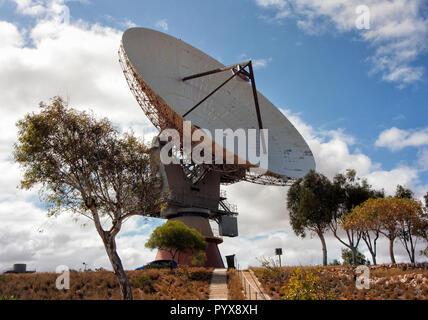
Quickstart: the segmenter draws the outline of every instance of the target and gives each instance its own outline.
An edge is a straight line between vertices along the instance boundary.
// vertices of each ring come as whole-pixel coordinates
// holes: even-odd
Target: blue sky
[[[0,213],[12,210],[5,200],[12,196],[20,199],[21,208],[43,210],[34,200],[36,193],[24,194],[14,189],[19,170],[10,160],[11,145],[15,136],[13,123],[26,112],[34,111],[38,102],[57,94],[65,95],[78,107],[94,109],[97,114],[110,118],[123,128],[131,127],[138,133],[151,135],[154,129],[143,115],[135,116],[140,110],[127,88],[119,67],[116,54],[122,32],[131,26],[149,27],[168,33],[204,51],[227,65],[251,58],[256,63],[255,76],[258,90],[284,112],[304,136],[315,153],[319,170],[330,177],[353,166],[376,187],[392,192],[398,182],[409,186],[420,196],[428,190],[428,57],[428,4],[421,0],[381,0],[353,1],[337,0],[326,2],[311,0],[293,1],[275,0],[199,1],[126,1],[0,0],[0,35],[4,40],[0,62],[0,78],[3,88],[1,101],[4,118],[0,165],[3,170],[18,173],[4,180],[3,196],[0,200]],[[243,212],[240,219],[241,240],[224,244],[224,254],[235,252],[238,245],[244,246],[257,241],[261,251],[279,245],[285,238],[298,247],[302,242],[307,250],[319,250],[317,240],[302,240],[293,238],[286,217],[279,227],[261,218],[255,210],[269,212],[267,205],[252,203],[250,196],[258,190],[256,186],[239,185],[228,189],[231,199]],[[135,246],[122,244],[124,252],[138,264],[141,247],[137,240],[140,235],[141,221],[135,221],[123,234],[135,239]],[[266,189],[258,202],[278,203],[271,211],[284,211],[284,189]],[[365,3],[370,10],[370,30],[360,30],[355,27],[355,7]],[[66,5],[70,13],[70,23],[64,26],[58,17]],[[79,248],[70,246],[76,234],[67,239],[70,252]],[[22,255],[37,261],[27,247]],[[284,213],[266,213],[273,221]],[[292,262],[297,253],[297,249],[289,254]],[[332,258],[337,258],[338,249],[333,249]],[[316,264],[317,257],[310,261],[298,260]],[[249,257],[243,256],[244,261],[252,261]],[[40,217],[37,223],[45,224]],[[263,226],[261,231],[255,225]]]
[[[418,130],[427,126],[428,112],[428,99],[427,72],[419,80],[398,88],[401,83],[393,83],[382,80],[382,74],[372,74],[373,66],[368,60],[374,53],[377,47],[362,40],[360,36],[365,30],[352,30],[348,32],[339,32],[334,27],[318,35],[309,34],[297,26],[294,18],[272,21],[265,17],[273,16],[277,9],[270,7],[266,8],[251,0],[231,1],[104,1],[67,2],[71,15],[71,21],[83,20],[125,30],[127,22],[140,26],[162,29],[156,25],[160,21],[165,21],[168,27],[167,32],[205,51],[225,64],[236,63],[248,57],[267,60],[267,66],[256,71],[258,89],[277,106],[299,114],[301,119],[316,128],[326,130],[342,129],[357,140],[354,147],[360,149],[386,170],[391,170],[399,163],[405,163],[411,166],[417,161],[417,149],[409,147],[396,153],[374,146],[381,131],[394,127],[406,130]],[[25,27],[35,19],[17,14],[15,3],[6,0],[2,6],[0,18]],[[423,67],[428,65],[428,55],[423,51],[411,64]],[[424,173],[421,177],[425,180],[428,176]]]

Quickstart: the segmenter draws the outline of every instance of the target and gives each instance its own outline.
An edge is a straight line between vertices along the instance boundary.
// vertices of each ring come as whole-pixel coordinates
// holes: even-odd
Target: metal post
[[[208,95],[193,107],[184,114],[183,115],[182,117],[184,118],[185,117],[200,105],[204,102],[210,97],[214,94],[226,84],[241,72],[239,71],[238,71],[231,76],[215,89]]]
[[[250,62],[251,61],[248,61],[244,62],[236,64],[229,66],[219,68],[205,72],[189,76],[186,77],[181,80],[184,81],[185,81],[197,78],[202,77],[220,72],[227,71],[235,68],[239,66],[239,67],[244,68],[248,66]]]
[[[251,60],[248,66],[250,71],[250,75],[252,86],[253,95],[255,104],[257,118],[260,130],[263,129],[263,126],[260,111],[259,105],[257,92],[254,75],[252,64]]]

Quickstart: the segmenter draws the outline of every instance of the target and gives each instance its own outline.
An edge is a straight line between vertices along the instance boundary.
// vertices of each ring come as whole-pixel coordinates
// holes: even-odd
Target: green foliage
[[[422,255],[428,258],[428,245],[425,249],[420,251],[420,255]]]
[[[390,252],[391,262],[395,263],[393,251],[393,245],[394,241],[397,237],[401,240],[409,255],[411,262],[414,262],[416,237],[426,237],[428,226],[428,214],[423,209],[420,201],[408,198],[389,197],[385,198],[369,199],[354,209],[345,222],[345,227],[357,228],[364,232],[373,231],[382,234],[390,240]]]
[[[342,264],[336,259],[335,259],[330,263],[328,264],[331,266],[339,266]]]
[[[345,224],[347,218],[354,208],[370,198],[384,197],[384,192],[372,190],[372,188],[365,179],[358,178],[355,170],[348,169],[346,174],[337,174],[334,178],[334,185],[336,189],[336,196],[339,202],[338,209],[333,215],[333,218],[330,227],[335,237],[344,245],[351,249],[357,248],[362,237],[365,242],[368,238],[366,233],[352,224]],[[340,238],[338,231],[341,227],[345,230],[346,237]],[[358,265],[357,258],[353,256],[352,259],[353,265]]]
[[[14,296],[8,296],[10,297],[4,296],[0,296],[0,301],[11,300],[19,300],[19,298]]]
[[[343,248],[342,250],[342,254],[341,254],[343,261],[343,265],[352,265],[354,264],[353,261],[352,251],[349,249]],[[357,250],[356,257],[356,265],[365,265],[367,260],[366,259],[366,258],[362,253]]]
[[[160,249],[169,251],[174,261],[177,254],[188,252],[192,252],[197,255],[196,260],[201,260],[202,252],[204,253],[207,247],[207,243],[199,232],[194,229],[188,227],[180,221],[169,220],[163,225],[155,229],[145,246],[151,249]]]
[[[383,191],[376,191],[371,188],[366,179],[362,179],[357,177],[356,170],[348,169],[346,174],[339,174],[334,177],[333,182],[335,186],[336,192],[336,196],[339,202],[338,210],[336,213],[336,217],[338,218],[351,212],[354,208],[370,198],[384,197]]]
[[[323,265],[327,265],[327,250],[324,237],[324,233],[330,225],[334,214],[338,210],[339,199],[335,185],[332,184],[328,178],[321,174],[311,170],[305,177],[295,181],[289,189],[287,196],[287,206],[289,210],[290,218],[290,223],[296,235],[305,237],[308,230],[317,234],[322,244],[323,256]]]
[[[157,279],[157,278],[150,275],[146,273],[143,273],[143,274],[137,277],[132,283],[134,287],[143,289],[147,289],[151,292],[153,292],[155,291],[154,286],[154,284]]]
[[[287,195],[287,206],[290,212],[290,222],[293,229],[296,234],[302,237],[306,235],[306,229],[317,232],[323,232],[327,227],[332,218],[332,214],[336,211],[338,204],[338,200],[336,196],[336,191],[332,183],[323,175],[312,170],[303,178],[296,180],[290,188]]]
[[[204,266],[207,259],[205,251],[201,250],[202,251],[198,251],[192,256],[191,263],[194,266]]]
[[[411,190],[400,185],[397,185],[395,196],[397,198],[409,199],[413,199],[414,194]]]
[[[164,209],[165,197],[161,191],[161,180],[157,175],[157,167],[152,158],[149,148],[131,133],[120,135],[108,119],[97,120],[93,115],[70,108],[61,98],[55,97],[50,104],[40,103],[40,112],[28,114],[21,120],[17,122],[18,132],[18,140],[14,146],[14,157],[24,171],[21,187],[28,190],[36,186],[40,188],[41,199],[46,203],[49,215],[56,215],[63,211],[80,214],[93,220],[97,231],[102,239],[115,272],[120,282],[123,296],[127,299],[132,299],[131,289],[116,249],[115,238],[120,231],[124,220],[136,215],[150,215],[157,216]],[[101,221],[102,217],[110,220],[112,227],[108,230],[104,230]]]
[[[288,300],[333,300],[337,299],[336,295],[328,290],[322,283],[319,275],[315,274],[312,270],[304,270],[301,268],[297,268],[291,276],[288,282],[288,284],[281,289],[281,298]]]
[[[109,216],[114,220],[119,220],[123,216],[135,214],[153,214],[159,212],[164,202],[157,187],[159,183],[150,155],[150,151],[143,142],[131,134],[120,135],[107,118],[97,120],[93,115],[70,108],[61,98],[55,97],[49,105],[40,102],[40,112],[28,114],[21,120],[17,122],[18,132],[18,141],[14,146],[14,157],[24,170],[24,177],[20,184],[22,188],[29,189],[35,186],[41,186],[41,197],[48,204],[50,216],[57,214],[63,209],[86,215],[90,207],[95,208],[100,215]]]

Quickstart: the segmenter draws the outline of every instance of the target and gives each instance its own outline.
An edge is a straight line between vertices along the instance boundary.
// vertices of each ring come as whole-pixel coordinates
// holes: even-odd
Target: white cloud
[[[10,0],[16,4],[16,11],[20,14],[30,16],[37,19],[49,19],[58,22],[63,22],[68,24],[70,21],[70,11],[66,3],[72,1],[85,2],[88,0]]]
[[[424,70],[422,66],[411,65],[422,53],[426,52],[428,41],[428,21],[423,15],[421,11],[424,5],[424,0],[368,0],[363,3],[358,0],[334,0],[328,1],[306,0],[256,0],[257,4],[265,8],[272,8],[276,10],[273,20],[277,20],[293,18],[301,29],[310,34],[316,34],[333,31],[346,32],[354,31],[376,51],[370,59],[373,65],[372,72],[381,72],[383,80],[395,83],[400,86],[421,80]],[[357,30],[355,23],[358,17],[355,9],[362,4],[367,5],[370,10],[370,30]]]
[[[155,27],[160,29],[164,31],[168,31],[168,23],[166,19],[162,19],[162,20],[156,22]]]
[[[422,170],[427,171],[428,171],[428,149],[423,149],[418,152],[418,162]]]
[[[17,7],[17,11],[21,14],[33,16],[39,16],[46,13],[49,9],[49,8],[45,5],[50,4],[45,1],[23,0],[11,0],[16,3]],[[58,2],[61,3],[64,1],[51,1],[57,4]]]
[[[387,195],[392,195],[395,193],[396,187],[399,184],[404,186],[413,187],[417,185],[418,179],[418,169],[403,166],[389,171],[381,170],[372,172],[366,176],[368,181],[374,188],[379,189],[384,189]]]
[[[262,58],[258,59],[250,58],[244,53],[242,53],[239,57],[240,60],[251,60],[254,69],[262,69],[267,67],[270,62],[272,62],[272,58]]]
[[[376,142],[376,146],[389,148],[390,150],[395,151],[400,150],[407,147],[418,147],[428,145],[428,127],[423,129],[415,130],[402,130],[395,127],[382,131]]]
[[[128,88],[117,60],[117,52],[120,41],[121,32],[115,29],[81,22],[67,25],[42,16],[27,33],[8,22],[0,22],[0,34],[4,40],[0,60],[0,103],[6,111],[0,119],[0,170],[3,174],[0,189],[0,269],[10,268],[13,263],[23,262],[40,271],[52,271],[61,263],[78,270],[84,261],[91,267],[111,268],[100,239],[91,223],[82,228],[83,219],[74,224],[71,216],[64,214],[57,218],[47,218],[46,213],[36,200],[37,190],[26,192],[16,189],[19,179],[19,167],[11,161],[12,142],[17,138],[14,123],[26,113],[36,111],[38,102],[59,94],[69,99],[72,106],[82,109],[93,109],[98,116],[108,116],[121,129],[133,128],[138,135],[152,136],[155,130],[140,110]],[[272,255],[274,247],[283,247],[285,251],[285,262],[292,264],[311,264],[320,263],[321,257],[319,240],[315,237],[302,240],[295,236],[289,224],[285,201],[287,189],[241,183],[227,187],[231,203],[238,203],[240,238],[226,239],[220,249],[223,254],[238,253],[241,262],[256,264],[255,257]],[[299,116],[286,111],[288,117],[308,141],[316,157],[319,170],[330,177],[349,168],[355,168],[360,175],[370,176],[373,183],[387,188],[391,181],[412,184],[418,175],[410,171],[382,171],[363,153],[350,150],[357,141],[342,130],[318,131],[302,121]],[[143,247],[148,233],[156,224],[144,228],[141,220],[135,219],[128,221],[118,240],[118,251],[126,268],[133,268],[153,259],[156,253]],[[328,235],[327,240],[330,258],[337,258],[340,252],[337,241]],[[38,2],[27,2],[27,6],[35,6]],[[402,177],[406,174],[412,174],[408,180]],[[31,46],[23,45],[31,42]],[[389,174],[391,178],[384,178]]]
[[[72,106],[81,109],[92,109],[98,117],[108,115],[117,127],[125,130],[132,128],[137,135],[145,136],[148,141],[155,131],[144,115],[129,90],[119,65],[117,52],[119,47],[121,34],[119,30],[97,25],[88,25],[82,22],[71,25],[49,17],[45,10],[33,9],[37,2],[21,2],[19,9],[24,13],[34,13],[38,18],[32,28],[28,31],[20,30],[14,25],[5,21],[0,21],[1,50],[0,61],[0,103],[4,111],[0,120],[0,168],[2,172],[2,181],[0,188],[0,270],[10,268],[13,263],[23,262],[40,271],[53,271],[57,265],[64,264],[72,268],[80,268],[83,261],[93,268],[98,267],[111,268],[101,241],[90,222],[85,228],[79,226],[86,220],[81,220],[78,224],[74,223],[71,216],[65,213],[58,218],[47,218],[46,213],[37,201],[37,190],[23,191],[16,188],[19,183],[20,173],[19,167],[11,160],[12,146],[16,138],[15,122],[25,114],[37,110],[39,101],[45,101],[58,94],[69,100]],[[126,268],[133,268],[154,258],[155,253],[144,249],[144,238],[137,232],[142,228],[130,219],[122,232],[132,231],[138,234],[118,239],[118,249]]]
[[[309,235],[304,240],[295,236],[289,222],[289,215],[286,205],[287,188],[255,185],[243,182],[225,188],[230,202],[238,204],[238,217],[240,238],[226,239],[221,248],[223,255],[236,254],[242,266],[259,264],[256,258],[272,256],[275,247],[283,247],[285,251],[285,260],[287,264],[295,265],[318,264],[322,263],[321,247],[320,242],[316,235]],[[351,151],[349,147],[357,143],[352,136],[347,135],[343,130],[319,131],[302,121],[300,117],[289,110],[282,110],[286,116],[304,137],[314,154],[317,164],[317,170],[330,178],[336,174],[350,168],[356,169],[359,176],[367,178],[368,182],[376,189],[384,189],[389,196],[395,192],[396,185],[400,184],[412,188],[418,197],[426,192],[426,186],[420,185],[418,169],[404,166],[399,166],[391,170],[383,170],[366,155],[359,151]],[[327,234],[326,237],[329,259],[341,258],[341,246],[331,234]],[[378,262],[389,263],[388,242],[380,239],[379,244]],[[397,243],[395,250],[397,261],[404,262],[408,260],[405,250]],[[370,257],[369,253],[362,243],[360,250]]]
[[[272,58],[267,58],[269,59],[254,59],[252,60],[253,66],[255,69],[259,69],[267,67],[268,63],[270,63],[272,60]]]
[[[4,21],[0,21],[0,39],[3,39],[0,43],[0,48],[17,47],[21,47],[23,44],[23,39],[17,27],[14,25],[8,22]]]
[[[301,120],[297,115],[293,114],[288,110],[283,111],[283,112],[305,139],[309,145],[314,155],[317,166],[317,171],[321,172],[331,179],[337,173],[346,171],[349,168],[353,168],[357,171],[359,175],[366,175],[371,171],[378,168],[379,164],[373,164],[370,158],[360,152],[350,152],[349,145],[355,144],[355,139],[345,134],[342,129],[318,132]]]
[[[279,8],[282,9],[287,5],[287,2],[284,0],[256,0],[256,2],[260,5],[264,7],[274,6]]]

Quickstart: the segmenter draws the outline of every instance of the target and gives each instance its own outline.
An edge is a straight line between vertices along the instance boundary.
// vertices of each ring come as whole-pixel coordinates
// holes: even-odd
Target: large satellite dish
[[[254,76],[251,61],[226,66],[201,51],[182,41],[169,35],[154,30],[143,28],[131,28],[123,34],[122,43],[119,52],[121,65],[131,90],[147,116],[159,130],[174,128],[182,134],[183,120],[191,121],[196,128],[203,128],[213,133],[217,129],[245,129],[268,129],[268,164],[263,175],[255,175],[249,168],[257,165],[246,160],[246,165],[224,167],[212,165],[213,170],[224,170],[221,183],[232,183],[243,180],[261,184],[284,185],[292,179],[302,177],[315,167],[314,157],[305,140],[278,108],[256,90]],[[236,155],[238,150],[224,150]],[[215,143],[221,143],[213,138]],[[258,151],[262,148],[258,145]]]
[[[163,181],[161,189],[168,193],[167,208],[153,216],[173,220],[178,220],[200,232],[208,243],[206,251],[205,267],[224,268],[218,245],[223,241],[221,237],[238,237],[237,208],[229,203],[225,192],[220,189],[220,185],[244,181],[270,185],[285,185],[294,178],[299,178],[315,167],[313,155],[303,138],[282,113],[257,91],[251,61],[226,66],[197,49],[180,40],[160,32],[143,28],[131,28],[124,33],[119,53],[121,65],[130,88],[144,112],[154,125],[162,132],[167,129],[175,129],[181,139],[176,148],[180,162],[171,164],[164,163],[161,156],[163,149],[160,137],[156,137],[152,147],[153,155]],[[216,148],[220,145],[221,155],[232,156],[230,163],[200,163],[188,161],[188,146],[184,141],[186,136],[185,121],[191,121],[190,133],[200,128],[208,132],[203,139]],[[255,133],[255,142],[248,139],[245,145],[246,153],[240,152],[240,143],[224,144],[225,136],[215,136],[215,130],[228,130],[232,132],[243,131]],[[260,155],[260,151],[265,151],[268,161],[255,161],[248,152],[250,148]],[[179,258],[178,264],[191,265],[191,253]],[[171,259],[171,255],[167,251],[159,250],[156,259]],[[219,233],[212,232],[211,221],[217,222],[219,226]],[[268,136],[260,140],[262,130],[268,129]],[[197,150],[196,143],[190,145],[190,150]],[[215,157],[218,149],[213,149]],[[209,158],[214,157],[207,152]]]

